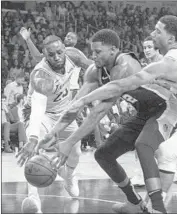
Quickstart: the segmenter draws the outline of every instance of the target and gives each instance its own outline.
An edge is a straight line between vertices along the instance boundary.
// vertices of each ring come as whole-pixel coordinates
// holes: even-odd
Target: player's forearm
[[[70,124],[76,119],[78,112],[79,111],[75,111],[73,112],[72,110],[72,112],[68,110],[69,111],[65,111],[63,115],[60,118],[56,124],[52,129],[50,133],[56,137],[57,139],[58,137],[58,136],[60,133],[62,131]]]
[[[36,92],[34,92],[34,93],[31,100],[31,112],[29,124],[29,129],[28,136],[31,142],[32,141],[38,141],[38,137],[40,136],[40,130],[43,116],[44,116],[46,108],[47,98],[45,95],[40,94]]]
[[[82,100],[85,105],[92,102],[96,100],[106,100],[112,98],[119,97],[124,93],[128,91],[134,90],[142,85],[150,83],[153,80],[154,76],[154,75],[149,74],[146,70],[143,71],[129,77],[119,80],[115,80],[110,82],[103,86],[93,91],[87,95],[82,98]]]
[[[91,103],[96,100],[106,100],[110,98],[117,97],[121,95],[121,91],[122,91],[118,85],[116,84],[110,84],[108,85],[108,84],[106,85],[101,87],[90,93],[82,98],[83,101],[85,105]]]
[[[41,61],[42,57],[43,57],[42,53],[39,52],[39,51],[34,44],[30,38],[26,40],[27,45],[29,49],[30,53],[34,59],[34,60],[38,62]]]
[[[74,132],[69,136],[65,142],[66,143],[74,146],[75,144],[81,140],[86,136],[92,132],[95,128],[96,126],[103,117],[105,116],[106,112],[104,111],[100,112],[97,112],[96,114],[93,112],[90,113],[88,117],[84,120],[81,126]]]

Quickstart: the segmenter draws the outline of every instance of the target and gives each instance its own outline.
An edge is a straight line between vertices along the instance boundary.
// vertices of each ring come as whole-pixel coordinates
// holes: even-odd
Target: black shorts
[[[139,115],[139,114],[135,116],[130,118],[126,123],[121,125],[114,133],[112,133],[103,146],[110,155],[111,153],[112,157],[116,158],[128,151],[131,151],[135,149],[135,143],[138,142],[151,146],[153,148],[154,152],[156,151],[160,143],[164,141],[164,139],[160,132],[159,132],[157,120],[163,113],[165,109],[163,108],[162,107],[161,111],[153,116],[152,115],[148,117],[146,116]]]

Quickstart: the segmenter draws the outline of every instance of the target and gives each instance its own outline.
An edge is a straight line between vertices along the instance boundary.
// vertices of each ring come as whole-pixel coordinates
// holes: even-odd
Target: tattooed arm
[[[39,134],[40,132],[40,128],[43,116],[46,110],[47,102],[47,96],[55,90],[55,86],[54,82],[50,77],[50,76],[43,71],[41,70],[36,70],[31,73],[30,81],[32,88],[33,86],[34,91],[31,98],[31,112],[29,124],[28,141],[21,150],[18,154],[17,157],[21,156],[20,157],[18,161],[21,167],[22,166],[28,158],[32,156],[34,152],[36,146],[37,146]]]

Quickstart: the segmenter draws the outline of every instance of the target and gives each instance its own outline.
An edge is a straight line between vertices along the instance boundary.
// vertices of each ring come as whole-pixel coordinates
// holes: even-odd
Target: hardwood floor
[[[77,198],[71,198],[63,187],[63,181],[61,178],[57,177],[56,181],[50,186],[46,188],[39,189],[39,193],[41,201],[42,209],[42,213],[112,213],[112,205],[118,201],[126,201],[125,195],[121,192],[119,188],[111,181],[98,165],[95,161],[93,157],[93,152],[88,153],[83,153],[77,170],[77,176],[79,179],[80,196]],[[21,204],[23,200],[27,195],[27,185],[24,178],[23,173],[23,168],[19,168],[16,164],[13,154],[2,154],[2,183],[1,187],[2,195],[2,204],[1,209],[2,213],[21,213]],[[134,155],[132,152],[127,154],[120,160],[125,167],[127,172],[132,177],[134,173],[133,169],[136,168],[136,163],[132,160],[134,160]],[[171,213],[177,213],[177,185],[173,184],[172,189],[172,196],[167,210]],[[137,190],[143,198],[145,194],[145,187],[139,188]]]

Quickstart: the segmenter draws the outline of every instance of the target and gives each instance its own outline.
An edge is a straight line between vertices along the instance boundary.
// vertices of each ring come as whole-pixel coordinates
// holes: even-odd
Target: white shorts
[[[175,174],[177,167],[177,130],[169,139],[160,144],[158,149],[155,154],[155,156],[157,160],[159,168],[159,169],[167,171],[174,172]]]
[[[56,120],[54,120],[48,117],[49,116],[45,114],[42,121],[40,129],[40,133],[38,137],[39,140],[43,139],[44,135],[50,132],[53,127],[55,126],[56,122]],[[64,131],[63,130],[59,136],[59,141],[62,141],[69,137],[78,127],[76,121],[73,121]],[[27,138],[29,138],[29,125],[26,129]]]

